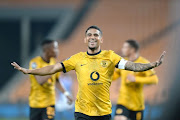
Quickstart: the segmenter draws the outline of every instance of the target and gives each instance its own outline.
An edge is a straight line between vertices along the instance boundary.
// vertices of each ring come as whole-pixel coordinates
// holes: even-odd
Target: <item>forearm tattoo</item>
[[[145,64],[141,63],[136,63],[128,61],[125,66],[125,70],[128,70],[136,72],[141,72],[149,70],[155,67],[156,65],[156,63],[149,63]]]

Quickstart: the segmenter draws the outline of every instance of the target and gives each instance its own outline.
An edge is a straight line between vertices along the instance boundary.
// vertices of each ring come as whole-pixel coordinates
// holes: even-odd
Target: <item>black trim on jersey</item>
[[[61,64],[63,68],[63,72],[66,73],[66,70],[64,65],[61,61]]]
[[[120,61],[114,66],[117,68],[118,68],[118,65]]]
[[[88,53],[88,52],[87,50],[87,54],[91,56],[96,55],[100,53],[101,53],[101,49],[99,52],[92,54]]]

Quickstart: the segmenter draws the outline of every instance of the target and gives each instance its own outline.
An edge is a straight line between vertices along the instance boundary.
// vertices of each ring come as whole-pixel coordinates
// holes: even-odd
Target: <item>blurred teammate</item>
[[[71,70],[75,70],[77,75],[79,86],[77,97],[75,104],[75,120],[111,120],[111,106],[109,89],[110,87],[115,67],[120,69],[124,69],[138,72],[148,70],[158,66],[161,64],[164,56],[164,53],[159,60],[153,63],[142,64],[140,63],[135,63],[125,60],[121,57],[110,50],[101,50],[100,45],[103,41],[102,35],[102,31],[96,26],[90,26],[86,31],[84,41],[87,45],[87,52],[81,52],[74,55],[62,62],[39,69],[30,70],[21,67],[15,62],[11,63],[14,67],[14,68],[19,70],[26,74],[43,75],[48,75],[53,74],[60,71],[67,72]]]
[[[114,73],[113,79],[115,80],[116,79],[120,77],[121,77],[121,87],[119,92],[119,96],[116,108],[115,118],[113,119],[118,120],[129,120],[127,119],[134,120],[142,120],[143,118],[143,111],[145,107],[144,105],[144,101],[143,88],[145,84],[156,84],[158,83],[158,79],[153,69],[143,72],[136,72],[121,70],[117,69]],[[137,63],[149,63],[149,61],[139,55],[139,44],[134,40],[128,40],[123,44],[122,53],[123,57],[125,57],[130,61]]]
[[[72,102],[72,99],[61,85],[58,80],[60,73],[56,73],[56,74],[45,76],[30,75],[31,86],[30,97],[29,95],[30,114],[30,120],[53,120],[55,115],[55,86],[63,93],[64,93],[69,100],[69,102]],[[38,56],[34,58],[30,61],[29,68],[30,69],[36,69],[44,67],[49,65],[53,65],[56,64],[55,58],[57,57],[59,49],[58,48],[58,42],[50,40],[44,40],[42,44],[42,48],[43,52],[42,56]]]

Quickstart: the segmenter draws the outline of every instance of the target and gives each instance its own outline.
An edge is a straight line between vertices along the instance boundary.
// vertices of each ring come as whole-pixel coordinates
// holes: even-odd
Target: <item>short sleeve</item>
[[[111,51],[111,60],[115,66],[119,63],[122,58],[122,57],[117,54],[113,51]]]
[[[126,60],[112,51],[111,56],[111,58],[116,68],[121,69],[125,69],[125,65],[127,61],[128,60]]]
[[[71,71],[71,70],[75,70],[75,68],[78,58],[78,54],[76,54],[74,55],[62,62],[61,62],[63,69],[64,74],[65,73]]]

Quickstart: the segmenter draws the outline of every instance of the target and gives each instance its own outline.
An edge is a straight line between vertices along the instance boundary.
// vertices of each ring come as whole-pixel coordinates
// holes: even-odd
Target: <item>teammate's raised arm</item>
[[[51,65],[38,69],[32,69],[32,70],[24,68],[20,66],[15,62],[12,62],[11,65],[15,67],[14,68],[24,73],[25,74],[40,75],[40,76],[49,75],[53,74],[57,72],[61,72],[63,69],[62,65],[59,63],[54,64],[56,65]]]
[[[146,64],[140,63],[135,63],[130,61],[126,61],[128,62],[125,64],[125,70],[128,70],[136,72],[140,72],[149,70],[153,68],[157,67],[162,64],[163,60],[164,57],[166,52],[164,51],[160,57],[159,60],[158,60],[155,62]]]

